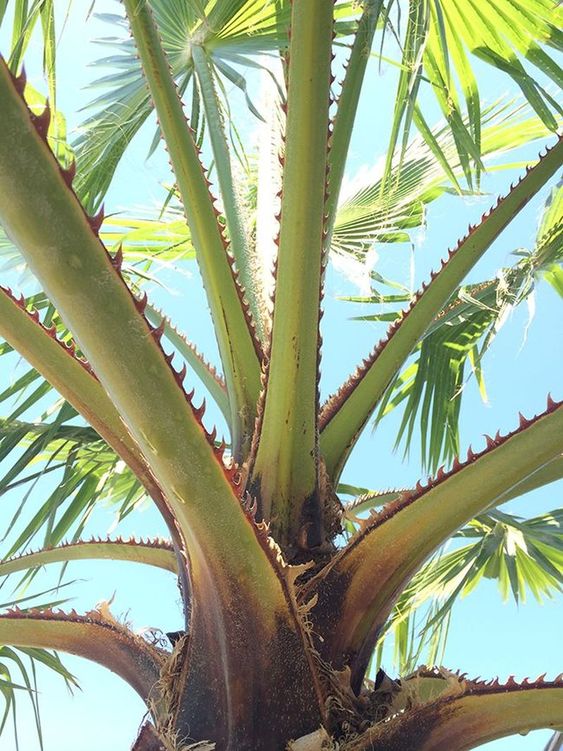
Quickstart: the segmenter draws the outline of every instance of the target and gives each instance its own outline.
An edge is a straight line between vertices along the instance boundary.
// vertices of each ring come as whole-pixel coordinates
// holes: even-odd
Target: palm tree
[[[477,363],[506,305],[526,298],[533,280],[543,275],[556,287],[561,284],[561,192],[555,189],[534,249],[497,279],[462,288],[463,280],[504,229],[561,168],[563,144],[559,139],[463,238],[415,295],[396,294],[391,302],[409,302],[393,319],[385,337],[325,404],[319,405],[320,323],[325,268],[330,247],[361,258],[375,239],[392,242],[422,221],[423,206],[444,190],[444,179],[461,192],[460,179],[477,191],[486,151],[509,147],[557,128],[557,103],[526,71],[520,55],[559,83],[561,73],[541,44],[561,44],[550,2],[489,3],[410,2],[388,154],[380,180],[339,205],[338,200],[369,53],[377,28],[395,31],[391,2],[331,3],[324,0],[199,2],[123,0],[136,50],[127,43],[116,104],[90,119],[95,136],[78,144],[76,166],[48,106],[38,114],[20,67],[21,43],[8,64],[0,60],[0,222],[42,286],[41,292],[28,301],[2,286],[0,296],[0,334],[33,368],[7,394],[20,392],[41,375],[45,382],[2,426],[2,456],[25,447],[3,483],[7,488],[32,461],[47,456],[47,469],[63,469],[64,479],[8,553],[2,574],[85,557],[132,560],[170,570],[179,578],[186,628],[171,636],[173,650],[141,637],[112,617],[107,606],[85,613],[13,608],[0,616],[0,641],[46,660],[46,648],[78,654],[114,670],[140,694],[150,714],[135,744],[136,751],[199,749],[466,749],[507,734],[563,725],[562,678],[519,683],[473,680],[441,668],[420,667],[393,681],[380,670],[372,683],[367,676],[374,649],[390,624],[403,622],[419,592],[447,579],[453,597],[486,562],[463,549],[425,564],[458,529],[489,543],[501,530],[525,533],[548,590],[560,580],[547,518],[520,521],[495,509],[500,503],[562,476],[563,408],[549,396],[545,411],[461,458],[455,430],[433,431],[426,458],[434,477],[402,491],[363,493],[344,509],[340,497],[342,471],[367,422],[408,398],[403,431],[410,435],[419,410],[435,403],[434,425],[456,425],[459,406],[448,412],[468,358]],[[180,245],[195,248],[224,374],[220,377],[141,292],[138,277],[123,263],[140,251],[134,242],[106,249],[101,201],[122,153],[154,105],[170,161],[189,231],[177,230]],[[281,50],[279,212],[267,222],[276,228],[274,290],[270,300],[262,245],[265,212],[258,208],[253,232],[241,197],[220,96],[218,72],[247,89],[230,62],[241,62],[231,44],[239,35],[247,63],[256,51]],[[102,489],[111,490],[129,505],[148,493],[169,530],[170,541],[75,540],[60,545],[77,518],[79,534]],[[515,78],[535,112],[534,126],[487,129],[466,49]],[[229,426],[228,446],[204,422],[205,407],[183,388],[186,366],[175,369],[165,339],[192,365]],[[52,386],[65,400],[53,419],[39,424],[18,421],[26,406],[40,400]],[[467,342],[462,359],[448,355],[455,377],[436,397],[440,374],[427,363],[453,340]],[[448,126],[432,132],[417,101],[419,87],[428,79]],[[332,58],[337,42],[353,35],[339,98],[333,102]],[[216,202],[201,156],[200,108],[212,153],[222,204]],[[48,547],[35,553],[12,557],[44,525]],[[191,128],[179,98],[194,79]],[[424,138],[415,153],[406,146],[412,122]],[[189,29],[189,45],[170,44],[179,28]],[[468,108],[461,110],[453,72],[459,75]],[[138,54],[149,95],[131,65]],[[68,498],[73,503],[58,520],[54,512]],[[49,21],[52,2],[36,9]],[[431,631],[444,609],[426,624]]]

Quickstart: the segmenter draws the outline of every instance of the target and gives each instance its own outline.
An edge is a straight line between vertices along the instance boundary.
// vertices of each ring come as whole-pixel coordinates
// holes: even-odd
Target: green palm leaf
[[[11,44],[9,63],[11,70],[17,73],[21,67],[22,60],[37,26],[41,26],[41,39],[43,46],[43,71],[49,87],[49,98],[53,107],[55,107],[56,99],[56,49],[57,45],[54,6],[53,0],[33,0],[30,4],[29,0],[16,0],[13,4],[13,11],[11,18],[5,13],[8,9],[8,0],[3,0],[0,4],[0,27],[10,19],[12,23]]]
[[[61,676],[69,689],[78,685],[75,678],[65,667],[56,653],[44,649],[34,648],[22,648],[16,649],[6,646],[0,646],[0,692],[4,704],[3,709],[0,713],[0,734],[4,729],[8,720],[12,715],[17,740],[16,707],[16,699],[19,692],[26,693],[31,703],[33,719],[41,748],[43,748],[38,698],[39,692],[36,671],[37,665],[43,665]]]
[[[232,84],[239,89],[251,112],[256,116],[260,114],[248,92],[247,69],[268,69],[267,58],[286,48],[290,14],[289,1],[236,0],[218,3],[213,0],[201,3],[186,3],[181,0],[157,0],[150,4],[160,31],[163,48],[169,61],[180,95],[191,101],[190,122],[202,142],[204,123],[204,110],[198,86],[194,85],[192,46],[200,47],[206,52],[219,86]],[[123,34],[98,40],[109,52],[95,64],[97,68],[109,68],[111,72],[95,81],[91,88],[104,90],[86,108],[94,112],[83,122],[81,134],[76,143],[79,168],[78,193],[91,211],[99,206],[110,183],[115,169],[128,145],[152,111],[152,106],[124,18],[113,14],[99,14],[99,18],[106,21]],[[358,12],[355,2],[338,2],[335,9],[336,27],[342,34],[349,33],[353,26],[351,20]],[[158,133],[153,141],[151,152],[158,142]],[[223,95],[223,107],[228,111],[228,103]]]
[[[407,672],[422,659],[427,659],[430,665],[440,661],[440,655],[445,643],[453,608],[459,596],[466,596],[476,588],[482,579],[496,580],[502,596],[505,601],[511,594],[516,603],[525,601],[528,593],[541,603],[544,598],[552,598],[561,590],[563,582],[563,512],[559,509],[527,520],[497,510],[479,516],[457,534],[456,539],[472,541],[447,553],[439,554],[422,568],[402,595],[389,620],[384,639],[392,634],[395,642],[395,658],[401,670]]]
[[[69,535],[74,541],[81,535],[96,504],[102,502],[110,508],[115,508],[117,520],[121,520],[147,499],[146,492],[136,477],[92,429],[75,423],[76,413],[66,402],[60,403],[49,410],[52,420],[46,421],[44,416],[40,423],[23,422],[13,417],[0,421],[0,459],[4,462],[5,469],[0,480],[0,496],[18,488],[20,501],[8,525],[4,539],[10,534],[10,542],[2,557],[9,557],[22,551],[41,534],[41,546],[48,547],[56,545]],[[35,500],[34,491],[39,480],[54,474],[56,483],[50,494],[21,528],[22,512],[28,501]]]
[[[384,169],[382,165],[375,180],[362,185],[350,196],[343,199],[338,208],[332,240],[332,251],[341,254],[348,254],[361,261],[374,243],[410,242],[410,231],[425,225],[427,205],[446,193],[475,194],[478,190],[470,184],[463,187],[463,166],[458,154],[455,138],[448,124],[441,124],[412,140],[403,152],[396,150],[392,162],[393,173],[396,177],[384,192]],[[498,157],[550,133],[539,117],[533,115],[529,105],[516,100],[500,100],[484,109],[482,116],[481,151],[483,160],[494,170],[516,166],[510,163],[498,164]],[[464,121],[467,125],[470,120],[466,116]]]
[[[562,81],[560,68],[546,50],[546,46],[561,50],[561,6],[544,0],[527,0],[517,3],[506,0],[493,0],[483,3],[472,0],[455,0],[446,3],[441,0],[412,0],[409,4],[408,22],[402,40],[402,58],[385,175],[385,183],[391,178],[392,156],[397,145],[402,139],[403,151],[413,120],[424,137],[426,131],[416,104],[423,93],[432,94],[447,121],[455,142],[458,158],[469,183],[479,177],[483,152],[481,126],[482,110],[477,79],[470,60],[472,56],[511,78],[547,127],[556,130],[555,112],[561,114],[561,109],[540,82],[538,74],[560,86]],[[391,17],[388,23],[398,26]]]
[[[413,361],[397,376],[387,392],[376,418],[376,423],[398,405],[404,402],[404,410],[396,445],[403,443],[407,451],[416,426],[420,424],[421,450],[424,465],[434,472],[443,461],[451,461],[459,452],[458,423],[463,391],[468,377],[468,368],[475,374],[482,396],[486,397],[482,365],[483,358],[510,311],[528,299],[540,280],[545,279],[557,288],[557,281],[562,273],[563,241],[562,187],[556,187],[550,197],[545,208],[534,248],[528,251],[520,249],[514,252],[519,259],[513,266],[501,269],[495,279],[460,287],[448,306],[436,320],[419,345]],[[377,320],[377,316],[363,316],[368,320]]]
[[[274,3],[258,3],[254,0],[220,3],[189,4],[178,0],[159,0],[151,5],[161,34],[162,44],[168,58],[180,95],[184,95],[193,79],[192,43],[206,49],[218,77],[234,83],[247,97],[245,77],[236,70],[242,66],[260,66],[252,57],[276,50],[285,44],[288,19],[288,6],[279,16]],[[77,140],[79,171],[83,176],[77,184],[79,192],[88,206],[94,208],[100,204],[122,155],[133,137],[152,111],[152,106],[132,41],[128,38],[128,28],[123,16],[105,14],[98,16],[123,33],[121,37],[112,37],[98,40],[110,53],[97,61],[96,68],[109,68],[112,72],[94,82],[91,87],[104,90],[90,104],[88,109],[94,111],[82,124],[83,133]],[[196,130],[203,110],[198,89],[193,87],[190,120]],[[261,11],[257,17],[255,12],[259,6]]]

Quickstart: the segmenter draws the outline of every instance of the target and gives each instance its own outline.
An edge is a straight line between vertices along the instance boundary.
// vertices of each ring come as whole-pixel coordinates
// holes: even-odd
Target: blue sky
[[[462,412],[462,446],[482,446],[482,433],[515,428],[518,410],[529,416],[543,409],[548,390],[560,399],[563,357],[560,301],[546,284],[537,291],[535,316],[524,342],[528,311],[520,308],[504,326],[485,362],[489,402],[483,405],[473,383],[468,384]],[[486,580],[474,593],[456,605],[444,665],[467,671],[470,676],[535,676],[546,671],[552,676],[561,670],[561,601],[517,607],[511,602],[502,604],[495,586]],[[144,706],[128,686],[106,670],[69,656],[64,661],[78,677],[82,688],[71,698],[61,680],[44,671],[39,675],[45,750],[75,751],[78,737],[81,751],[97,751],[101,745],[110,751],[128,748],[144,713]],[[73,607],[81,611],[115,595],[112,613],[131,622],[135,628],[152,625],[165,631],[181,628],[178,592],[172,575],[131,564],[99,562],[73,565],[70,574],[80,580],[72,587]],[[337,296],[353,292],[349,282],[331,271],[327,280],[322,371],[324,396],[336,387],[384,332],[374,325],[349,320],[363,311],[357,306],[335,300]],[[84,26],[87,3],[78,3],[69,17],[59,52],[59,107],[67,115],[70,127],[76,127],[83,116],[76,110],[91,97],[82,87],[97,74],[85,65],[103,53],[85,42],[108,31],[93,18]],[[367,428],[348,466],[343,480],[370,487],[408,486],[418,478],[417,451],[408,463],[391,451],[399,415],[392,415],[375,435]],[[145,162],[154,125],[145,127],[122,162],[106,203],[108,212],[128,207],[158,206],[164,195],[158,184],[169,177],[162,153]],[[415,251],[416,279],[423,278],[445,252],[492,201],[491,197],[467,202],[448,196],[431,207],[427,231]],[[388,124],[375,115],[390,110],[393,100],[393,71],[384,67],[384,74],[378,79],[374,63],[367,85],[374,91],[365,98],[352,148],[351,171],[374,164],[384,151]],[[202,298],[197,271],[193,265],[177,288],[181,295],[161,297],[186,332],[208,351],[212,351],[209,323]],[[509,263],[512,250],[532,244],[545,191],[513,224],[474,271],[474,278],[488,278],[501,265]],[[561,483],[535,492],[505,508],[530,517],[559,505]],[[164,527],[150,506],[128,518],[119,530],[125,535],[147,536],[164,533]],[[542,749],[550,733],[542,731],[501,740],[482,747],[493,751],[533,751]],[[391,248],[381,252],[378,270],[392,269],[394,278],[409,279],[410,249]],[[23,696],[18,708],[21,750],[37,748],[31,716]],[[507,82],[477,66],[483,76],[485,97],[491,101],[507,90]],[[90,528],[93,533],[106,533],[114,520],[110,508],[96,511]],[[26,67],[32,84],[44,91],[38,55],[31,49]],[[492,193],[506,191],[513,174],[504,173],[487,179],[484,186]],[[12,378],[15,359],[0,361],[0,388]],[[0,503],[0,527],[4,524],[18,499],[14,494]],[[31,507],[40,503],[49,486],[45,483],[38,486],[29,503]],[[244,120],[243,129],[253,128],[236,95],[232,104]],[[115,12],[117,4],[111,0],[98,1],[95,9]],[[10,731],[0,741],[0,749],[16,748]],[[56,574],[48,573],[40,583],[53,581]],[[524,152],[536,153],[537,145]]]

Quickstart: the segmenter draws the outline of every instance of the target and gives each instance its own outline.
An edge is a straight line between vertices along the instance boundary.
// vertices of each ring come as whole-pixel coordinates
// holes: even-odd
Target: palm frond
[[[40,423],[21,421],[13,417],[0,421],[0,457],[5,467],[0,483],[0,496],[17,489],[18,504],[7,526],[4,538],[10,540],[3,557],[7,558],[24,551],[40,535],[43,548],[59,544],[68,534],[76,541],[86,527],[94,506],[101,502],[116,511],[116,520],[122,520],[134,509],[147,500],[146,491],[136,477],[97,434],[92,428],[76,424],[76,412],[65,402],[58,401],[49,412],[43,414]],[[27,518],[23,511],[29,501],[35,504],[36,490],[40,481],[52,477],[57,482],[50,482],[51,492],[22,527],[21,520]]]
[[[259,56],[276,51],[287,44],[287,32],[289,17],[289,3],[284,3],[283,11],[278,14],[275,3],[258,3],[254,0],[219,4],[211,3],[199,10],[180,0],[156,0],[151,5],[161,36],[162,43],[180,94],[184,95],[192,84],[194,75],[191,45],[196,43],[208,52],[210,63],[218,78],[241,89],[251,109],[256,110],[248,98],[244,68],[264,66]],[[109,53],[97,61],[95,68],[110,68],[109,74],[95,80],[91,88],[103,90],[87,108],[92,112],[82,124],[83,132],[76,143],[80,176],[77,184],[79,193],[89,208],[94,209],[100,204],[112,178],[115,169],[128,145],[153,110],[132,41],[128,37],[127,25],[122,15],[102,14],[100,18],[111,24],[115,35],[98,40]],[[190,122],[202,123],[203,108],[197,87],[192,87]]]
[[[385,184],[384,165],[379,163],[372,171],[371,180],[359,177],[351,180],[338,208],[332,240],[332,250],[337,254],[348,255],[361,263],[365,258],[366,252],[375,245],[411,241],[411,231],[425,225],[426,217],[426,206],[446,193],[463,195],[479,194],[479,189],[464,181],[463,166],[458,155],[455,139],[448,124],[442,123],[429,130],[425,138],[420,135],[411,140],[404,150],[396,149],[391,163],[393,182],[383,190]],[[494,170],[514,167],[514,162],[500,163],[498,158],[550,133],[540,118],[534,115],[529,105],[521,101],[502,99],[484,109],[481,121],[481,153],[484,164]]]
[[[529,593],[540,603],[545,598],[552,598],[561,590],[563,583],[563,511],[556,510],[525,520],[517,516],[496,510],[479,516],[458,532],[454,539],[472,542],[456,547],[450,552],[441,551],[422,568],[402,595],[389,619],[382,642],[392,636],[395,644],[395,659],[401,672],[410,672],[421,660],[433,664],[438,663],[457,600],[473,591],[483,579],[496,580],[504,601],[511,595],[516,603],[525,602]]]
[[[460,287],[420,343],[414,358],[396,378],[388,390],[376,417],[376,424],[399,404],[404,404],[403,418],[397,435],[396,445],[403,443],[407,452],[416,427],[420,425],[421,453],[424,465],[434,472],[443,461],[451,461],[459,452],[459,433],[458,426],[463,392],[470,373],[474,374],[482,396],[486,398],[482,361],[496,335],[512,310],[530,297],[541,280],[545,279],[556,285],[559,275],[563,274],[563,228],[562,199],[563,189],[559,186],[554,189],[546,204],[534,248],[530,250],[518,249],[513,253],[518,259],[514,265],[500,269],[495,279]],[[377,320],[377,315],[362,317],[368,320]]]
[[[408,21],[403,36],[399,27],[400,9],[397,3],[397,22],[390,14],[388,22],[402,42],[401,69],[397,86],[397,95],[385,172],[385,183],[393,182],[391,174],[391,155],[401,140],[403,153],[413,121],[424,137],[428,134],[417,108],[419,98],[423,93],[434,97],[448,123],[463,172],[470,185],[479,183],[483,155],[481,126],[482,108],[477,77],[472,65],[471,56],[511,78],[547,127],[553,131],[557,128],[556,114],[562,110],[540,81],[548,80],[561,87],[561,70],[545,48],[561,49],[561,6],[542,0],[525,0],[516,4],[506,0],[494,0],[484,3],[455,0],[446,3],[441,0],[413,0],[409,5]]]
[[[8,1],[0,3],[0,26],[7,25],[11,20],[11,41],[8,62],[11,70],[16,74],[20,71],[23,58],[34,36],[34,44],[38,43],[37,37],[34,33],[37,27],[41,27],[41,40],[43,59],[43,71],[48,84],[50,101],[54,109],[56,101],[56,52],[57,44],[54,5],[53,0],[16,0],[13,4],[12,13],[7,13],[8,7]]]
[[[31,713],[40,745],[42,749],[42,729],[39,710],[38,696],[40,691],[37,674],[37,666],[44,666],[59,675],[70,689],[78,685],[74,676],[67,670],[57,654],[51,651],[40,648],[14,648],[7,646],[0,646],[0,693],[4,705],[0,713],[0,734],[3,732],[10,717],[12,718],[16,743],[18,742],[18,730],[16,711],[17,694],[22,693],[26,694],[31,704]]]

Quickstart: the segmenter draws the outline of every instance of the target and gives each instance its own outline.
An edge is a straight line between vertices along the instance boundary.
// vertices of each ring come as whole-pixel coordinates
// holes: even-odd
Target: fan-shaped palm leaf
[[[344,196],[338,208],[332,239],[333,250],[339,253],[349,253],[361,260],[366,250],[376,243],[410,242],[409,230],[425,225],[425,207],[445,193],[472,194],[480,192],[470,184],[463,187],[463,168],[457,152],[455,139],[448,124],[442,124],[432,129],[428,128],[426,138],[418,136],[409,143],[404,152],[396,151],[392,161],[393,173],[396,177],[383,193],[384,177],[384,166],[380,165],[370,182],[364,179],[352,195]],[[481,151],[483,160],[492,170],[513,167],[511,163],[499,166],[497,158],[523,145],[543,137],[549,132],[538,116],[533,116],[528,105],[517,101],[501,100],[483,110],[481,122]],[[352,187],[359,180],[351,180]]]
[[[555,112],[561,113],[561,109],[538,80],[538,73],[561,86],[561,70],[546,50],[546,46],[561,50],[561,7],[554,2],[542,0],[525,0],[516,4],[506,0],[495,0],[485,3],[461,0],[446,3],[441,0],[413,0],[409,4],[408,19],[402,41],[402,60],[385,174],[385,183],[391,178],[392,159],[395,147],[400,140],[406,146],[412,122],[416,123],[423,135],[427,132],[417,108],[417,101],[422,91],[433,94],[451,130],[455,143],[459,161],[470,185],[476,172],[477,179],[481,170],[482,145],[481,122],[482,114],[478,82],[470,61],[470,54],[513,79],[547,127],[556,130]]]
[[[290,8],[289,2],[265,2],[254,0],[235,0],[225,3],[208,2],[191,4],[176,0],[157,0],[152,7],[179,92],[183,96],[194,79],[193,48],[201,48],[206,54],[216,78],[240,89],[252,111],[258,113],[247,92],[247,81],[240,68],[266,68],[262,56],[278,52],[286,47]],[[100,16],[124,36],[112,36],[98,41],[110,52],[96,63],[96,68],[109,67],[112,72],[96,80],[92,87],[105,89],[88,107],[95,112],[83,123],[83,133],[76,143],[79,167],[78,191],[88,207],[93,210],[99,206],[121,157],[133,137],[153,110],[132,41],[128,37],[126,21],[122,16],[104,14]],[[190,121],[201,143],[204,110],[198,86],[192,88]],[[341,18],[346,30],[346,18],[354,14],[353,3],[345,2],[337,7],[336,16]]]

